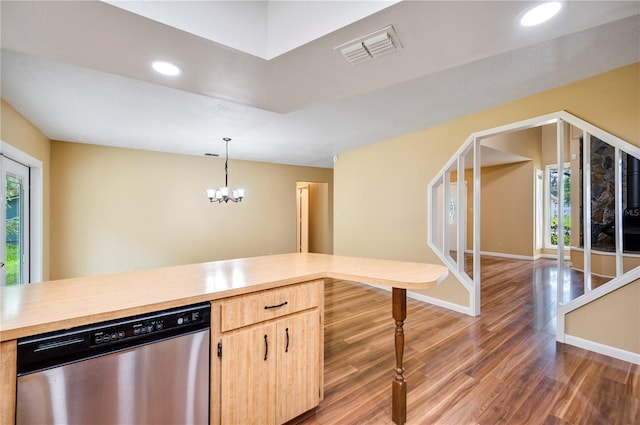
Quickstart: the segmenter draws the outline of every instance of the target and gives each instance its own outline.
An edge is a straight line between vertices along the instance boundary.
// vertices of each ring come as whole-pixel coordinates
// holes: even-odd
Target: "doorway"
[[[20,223],[12,222],[9,226],[25,226],[21,231],[20,249],[17,246],[19,241],[11,234],[8,244],[15,243],[17,252],[21,252],[21,258],[16,255],[20,271],[19,276],[10,275],[11,282],[6,282],[7,272],[6,267],[0,267],[0,285],[15,282],[13,284],[39,282],[43,280],[44,268],[43,260],[44,246],[44,193],[43,162],[5,142],[0,139],[0,174],[3,180],[0,190],[0,197],[2,197],[2,208],[0,208],[0,219],[3,224],[0,228],[0,261],[6,265],[7,241],[7,231],[6,218],[14,216],[7,214],[6,198],[8,174],[10,179],[17,179],[18,181],[13,180],[10,186],[19,183],[25,191],[20,194],[22,200]],[[10,214],[14,214],[17,210],[13,209]],[[13,169],[16,163],[18,168]]]
[[[306,252],[332,254],[331,231],[330,222],[329,187],[329,183],[307,182],[296,182],[296,252]]]
[[[296,235],[296,240],[297,252],[301,253],[305,253],[309,252],[309,183],[299,183],[296,188],[297,192],[297,199],[296,203],[297,209],[296,218],[297,216]]]
[[[30,178],[29,167],[6,157],[0,157],[3,183],[0,195],[4,199],[1,218],[4,225],[0,231],[0,237],[2,241],[0,248],[0,284],[9,286],[26,283],[30,281],[30,216],[30,188]]]

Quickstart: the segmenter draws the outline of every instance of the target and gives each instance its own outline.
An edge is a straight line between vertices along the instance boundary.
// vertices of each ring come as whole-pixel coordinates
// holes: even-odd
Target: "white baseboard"
[[[479,253],[483,256],[501,257],[502,258],[517,259],[530,261],[537,260],[543,258],[552,259],[556,259],[558,255],[546,254],[538,254],[534,256],[515,255],[515,254],[500,253],[494,252],[482,251]],[[564,259],[566,260],[570,260],[570,256],[565,256]]]
[[[621,360],[640,365],[640,353],[636,353],[605,345],[596,342],[565,334],[564,341],[567,344],[581,348],[611,357]]]
[[[464,314],[471,316],[473,316],[470,308],[457,304],[453,303],[414,292],[408,291],[408,297],[427,303],[435,305],[441,307]]]
[[[616,277],[615,276],[599,274],[592,271],[591,270],[591,274],[600,277],[612,279]],[[584,273],[584,269],[583,268],[573,267],[572,265],[572,269]]]
[[[410,298],[447,309],[471,316],[473,316],[469,307],[467,307],[439,299],[427,296],[423,294],[416,293],[408,290],[406,295]],[[391,288],[386,286],[382,286],[371,284],[367,285],[390,292]]]
[[[535,258],[532,256],[528,256],[511,254],[501,253],[482,251],[479,253],[484,256],[500,257],[503,258],[516,259],[532,261]]]

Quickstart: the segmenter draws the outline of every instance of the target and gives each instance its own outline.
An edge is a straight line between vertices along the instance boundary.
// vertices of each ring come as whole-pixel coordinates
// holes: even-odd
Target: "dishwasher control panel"
[[[150,343],[157,340],[172,338],[179,335],[198,331],[210,327],[210,302],[193,305],[119,319],[18,339],[17,356],[18,375],[29,373],[50,367],[55,364],[71,363],[82,358],[93,357]]]
[[[124,341],[154,334],[160,334],[173,329],[179,328],[196,326],[203,323],[208,317],[207,312],[207,308],[165,314],[160,317],[147,317],[124,323],[120,323],[114,326],[109,326],[91,331],[90,338],[90,342],[92,346],[117,343]]]

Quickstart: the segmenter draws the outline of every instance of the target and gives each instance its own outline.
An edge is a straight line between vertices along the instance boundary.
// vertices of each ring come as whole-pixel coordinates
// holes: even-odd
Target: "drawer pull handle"
[[[286,344],[285,353],[288,353],[289,341],[289,335],[288,328],[285,329],[286,333]]]
[[[269,306],[265,306],[264,308],[265,310],[278,308],[287,305],[288,303],[289,302],[285,301],[282,303],[277,305]]]
[[[264,336],[265,346],[265,350],[264,359],[266,362],[268,355],[268,338],[266,334]]]

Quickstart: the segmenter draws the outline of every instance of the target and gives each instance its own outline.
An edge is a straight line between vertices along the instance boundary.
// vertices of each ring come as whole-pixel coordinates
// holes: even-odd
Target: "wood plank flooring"
[[[640,424],[640,366],[555,342],[555,280],[552,261],[526,261],[485,257],[482,263],[482,315],[475,318],[409,299],[407,319],[405,323],[405,373],[408,383],[408,424],[464,425],[469,424],[602,424],[623,425]],[[325,398],[318,408],[295,420],[290,424],[391,424],[391,382],[395,363],[393,343],[394,325],[391,316],[391,293],[352,282],[328,280],[326,286],[325,311]],[[579,276],[569,276],[570,284],[580,287]]]

